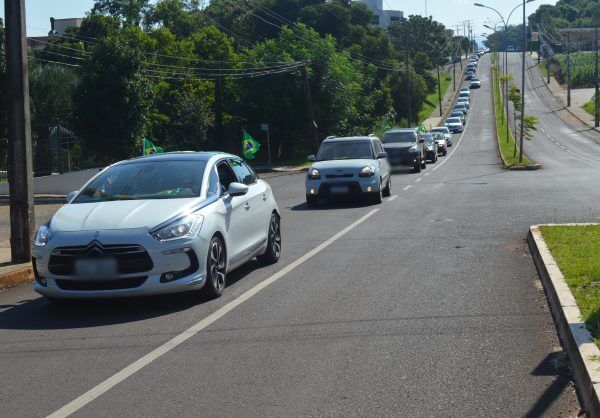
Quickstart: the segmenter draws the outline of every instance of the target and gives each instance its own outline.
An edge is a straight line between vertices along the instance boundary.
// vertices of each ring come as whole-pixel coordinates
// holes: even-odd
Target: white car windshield
[[[444,127],[436,127],[438,128],[434,128],[430,131],[434,132],[449,133],[449,132],[448,128]]]
[[[448,118],[447,120],[446,118],[446,123],[455,123],[459,124],[461,123],[459,118]]]
[[[84,189],[72,203],[84,203],[120,200],[162,199],[189,198],[200,196],[202,181],[206,162],[197,160],[189,161],[173,160],[159,161],[153,160],[118,165],[110,167],[103,172]]]
[[[317,156],[318,161],[351,159],[373,159],[374,157],[370,141],[331,141],[329,142],[324,142],[319,149]]]

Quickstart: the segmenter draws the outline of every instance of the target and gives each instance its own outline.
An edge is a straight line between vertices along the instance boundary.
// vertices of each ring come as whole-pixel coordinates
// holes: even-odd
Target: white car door
[[[244,214],[246,226],[244,230],[246,235],[245,240],[247,244],[245,255],[249,256],[255,253],[257,249],[263,245],[268,235],[268,223],[270,219],[270,215],[267,210],[267,203],[266,186],[262,181],[258,181],[256,174],[248,166],[242,159],[231,159],[230,164],[240,183],[247,185],[249,188],[244,206],[245,210]]]
[[[227,250],[229,262],[229,268],[233,268],[239,260],[243,258],[246,249],[248,245],[251,226],[248,225],[246,211],[247,195],[237,196],[231,196],[226,192],[231,182],[239,182],[228,161],[224,160],[217,164],[217,169],[221,190],[223,203],[225,206],[225,226],[227,235],[226,240]]]

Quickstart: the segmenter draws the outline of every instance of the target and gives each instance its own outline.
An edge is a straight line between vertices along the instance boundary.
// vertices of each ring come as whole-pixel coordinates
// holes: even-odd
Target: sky
[[[413,14],[425,15],[425,4],[427,4],[427,13],[447,27],[452,28],[456,25],[468,19],[473,21],[474,33],[478,35],[490,31],[483,27],[484,21],[488,18],[495,22],[500,18],[491,10],[473,6],[474,0],[384,0],[384,9],[402,10],[406,16]],[[50,16],[58,18],[84,17],[86,12],[90,10],[94,2],[93,0],[26,0],[27,33],[31,36],[45,35],[49,30],[49,20]],[[505,18],[514,6],[519,5],[519,0],[476,0],[482,3],[496,8]],[[537,0],[527,5],[527,14],[533,13],[541,4],[555,4],[557,0]],[[513,13],[509,23],[517,23],[521,16],[519,9]],[[4,6],[0,11],[0,16],[4,17]]]

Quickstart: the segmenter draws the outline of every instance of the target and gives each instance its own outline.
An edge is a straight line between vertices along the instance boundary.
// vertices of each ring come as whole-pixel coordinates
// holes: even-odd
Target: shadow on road
[[[318,206],[314,207],[309,207],[306,202],[296,205],[290,208],[290,210],[295,211],[318,211],[327,210],[348,209],[366,207],[372,206],[376,207],[377,205],[365,199],[355,200],[349,198],[344,199],[334,200],[321,200]]]
[[[71,301],[58,304],[50,302],[42,297],[20,301],[11,305],[0,305],[0,309],[7,309],[0,313],[0,329],[38,330],[87,328],[140,321],[182,311],[212,300],[204,295],[201,291],[194,291],[176,294],[134,298],[103,299]],[[228,289],[234,287],[238,282],[258,268],[263,267],[256,261],[251,261],[227,275],[227,286],[223,299],[227,298]]]
[[[561,351],[548,354],[544,360],[536,367],[532,373],[535,376],[554,376],[556,377],[552,384],[548,387],[531,408],[524,416],[530,418],[542,416],[551,406],[554,402],[571,383],[572,379],[570,373],[569,363],[565,353]]]

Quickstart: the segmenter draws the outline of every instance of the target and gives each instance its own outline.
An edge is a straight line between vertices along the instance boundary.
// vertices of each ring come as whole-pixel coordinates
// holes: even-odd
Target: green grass
[[[581,108],[591,115],[594,116],[595,114],[595,110],[594,101],[590,101],[581,106]]]
[[[541,61],[539,65],[539,68],[541,73],[544,78],[547,78],[548,72],[547,66],[545,61]]]
[[[508,122],[506,117],[503,117],[504,113],[504,109],[500,92],[500,85],[497,74],[497,70],[493,69],[494,82],[494,101],[497,133],[499,140],[499,149],[508,167],[521,164],[526,165],[530,165],[533,163],[527,158],[524,154],[522,163],[519,163],[519,155],[518,148],[515,155],[515,140],[508,126]],[[506,139],[507,134],[508,130],[508,143]]]
[[[436,109],[439,103],[437,80],[437,73],[435,73],[434,76],[436,80],[436,85],[434,91],[428,94],[421,110],[418,114],[418,119],[419,123],[431,117],[437,117],[438,114],[433,115],[433,113]],[[452,80],[452,75],[450,70],[440,73],[441,91],[442,101]]]
[[[591,225],[589,226],[542,226],[541,231],[544,239],[564,276],[567,283],[572,292],[581,311],[583,318],[597,345],[600,345],[600,256],[600,225]]]

